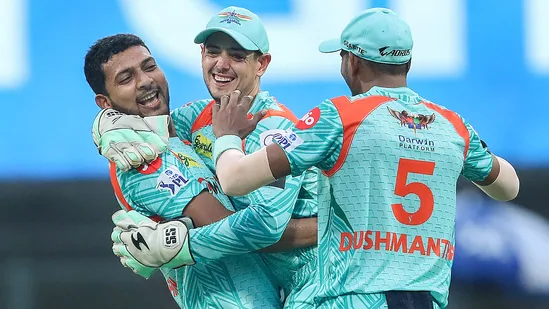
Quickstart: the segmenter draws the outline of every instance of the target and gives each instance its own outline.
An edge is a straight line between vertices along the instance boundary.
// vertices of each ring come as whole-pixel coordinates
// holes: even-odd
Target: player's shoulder
[[[426,99],[423,99],[421,103],[428,111],[436,113],[450,122],[455,125],[467,124],[465,120],[458,112],[446,107],[442,105]]]
[[[285,119],[289,120],[293,122],[297,122],[297,118],[293,112],[283,104],[278,101],[275,97],[271,95],[267,92],[261,92],[260,105],[258,109],[266,110],[267,112],[262,120],[270,119],[271,118],[275,120],[280,119]]]
[[[211,99],[201,99],[197,100],[188,102],[181,106],[182,107],[194,107],[205,106],[209,104],[214,100]]]
[[[212,102],[212,99],[200,99],[202,100],[197,100],[189,102],[188,102],[177,108],[172,111],[172,114],[178,115],[176,114],[186,113],[190,111],[193,111],[194,113],[198,113],[202,111],[206,106]]]

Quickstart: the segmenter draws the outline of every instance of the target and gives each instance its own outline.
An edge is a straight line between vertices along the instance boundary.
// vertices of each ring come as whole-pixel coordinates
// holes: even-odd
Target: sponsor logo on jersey
[[[180,190],[189,183],[189,180],[183,176],[183,175],[176,166],[170,166],[169,168],[163,171],[157,179],[157,184],[156,188],[161,191],[168,191],[172,197],[177,195]]]
[[[153,161],[149,164],[144,164],[138,167],[137,170],[139,173],[147,175],[150,174],[154,173],[160,169],[162,165],[162,161],[161,157],[159,157]]]
[[[434,152],[435,150],[435,142],[432,140],[426,138],[422,139],[418,138],[412,138],[401,135],[398,135],[399,147],[412,150],[425,151],[430,152]]]
[[[454,246],[451,241],[444,239],[414,235],[403,234],[392,232],[386,232],[369,230],[367,231],[343,232],[341,234],[339,250],[343,252],[354,250],[363,250],[390,251],[405,254],[411,254],[421,256],[431,256],[435,255],[443,259],[451,261],[454,257]]]
[[[180,152],[174,152],[178,159],[188,168],[197,167],[201,167],[202,165],[195,160],[189,156]]]
[[[315,107],[306,114],[300,119],[296,125],[296,129],[297,128],[301,130],[305,130],[310,128],[314,126],[318,121],[321,113],[319,108]]]
[[[173,297],[177,297],[179,293],[178,288],[177,282],[173,279],[170,276],[167,280],[167,284],[169,289],[172,294]]]
[[[433,123],[435,119],[435,114],[430,115],[416,114],[410,113],[405,110],[399,112],[387,107],[390,115],[399,120],[401,126],[403,126],[413,130],[415,135],[417,130],[425,129],[429,129],[428,125]]]
[[[278,133],[273,135],[273,141],[279,144],[286,152],[290,152],[298,146],[302,144],[303,144],[303,140],[296,134],[290,129],[288,129],[282,133]]]
[[[211,159],[212,158],[212,154],[213,142],[208,138],[198,133],[195,138],[193,142],[193,147],[198,154],[202,155]]]
[[[273,129],[261,133],[259,137],[260,143],[262,147],[267,146],[273,143],[273,140],[274,136],[278,134],[279,135],[283,134],[285,131],[281,129]]]

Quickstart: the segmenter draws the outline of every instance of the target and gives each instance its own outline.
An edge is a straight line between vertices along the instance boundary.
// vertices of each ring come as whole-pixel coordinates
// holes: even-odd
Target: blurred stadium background
[[[389,6],[410,22],[416,43],[410,86],[431,100],[461,113],[476,129],[494,152],[506,158],[517,167],[522,184],[520,196],[513,203],[501,204],[487,200],[466,182],[459,185],[456,249],[450,307],[464,309],[549,308],[549,189],[549,145],[546,110],[549,99],[549,5],[547,0],[480,1],[468,0],[274,0],[270,1],[238,0],[97,0],[93,1],[39,0],[0,0],[0,102],[4,115],[1,122],[0,181],[0,309],[107,308],[177,308],[159,274],[147,282],[123,268],[111,253],[110,216],[118,207],[109,184],[106,161],[97,154],[90,136],[91,123],[98,110],[83,75],[83,59],[88,47],[100,37],[121,32],[135,33],[144,38],[170,80],[173,109],[191,100],[208,97],[200,75],[199,49],[191,40],[215,12],[228,5],[244,6],[256,12],[265,23],[270,37],[273,61],[263,81],[263,89],[268,90],[299,116],[324,99],[349,92],[339,74],[339,55],[320,55],[315,49],[323,38],[337,35],[355,12],[373,6]]]

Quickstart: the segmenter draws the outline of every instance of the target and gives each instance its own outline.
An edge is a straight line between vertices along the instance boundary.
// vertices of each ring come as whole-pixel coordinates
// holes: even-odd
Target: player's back
[[[187,205],[196,196],[206,190],[216,197],[225,208],[235,211],[228,198],[222,193],[215,177],[188,143],[184,143],[177,138],[170,138],[170,150],[164,153],[147,167],[126,172],[116,171],[123,197],[117,196],[119,200],[124,199],[122,203],[148,216],[155,216],[167,219],[179,217]],[[176,269],[161,269],[173,297],[182,308],[264,308],[268,309],[281,307],[277,288],[269,277],[265,264],[257,253],[249,253],[206,262]]]
[[[394,290],[417,291],[430,291],[438,304],[444,307],[447,303],[453,252],[457,180],[462,170],[468,145],[468,132],[458,115],[432,103],[426,102],[408,89],[401,94],[397,91],[392,92],[389,97],[383,96],[383,92],[375,91],[351,98],[341,97],[332,100],[341,120],[344,138],[339,158],[326,173],[331,177],[320,189],[324,202],[320,208],[319,221],[321,236],[319,248],[322,286],[321,297],[331,297],[348,293],[375,293]]]

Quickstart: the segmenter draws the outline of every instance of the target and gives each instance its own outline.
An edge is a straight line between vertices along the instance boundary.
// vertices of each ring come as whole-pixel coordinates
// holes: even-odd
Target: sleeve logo
[[[296,128],[300,129],[301,130],[305,130],[310,128],[314,126],[318,121],[321,113],[319,108],[315,107],[302,117],[298,123],[296,124]]]
[[[281,135],[285,133],[285,131],[280,129],[274,129],[266,131],[265,131],[260,134],[259,139],[261,147],[267,146],[273,143],[273,139],[275,136],[276,135]]]
[[[183,176],[183,175],[176,166],[172,166],[167,169],[163,171],[157,179],[157,184],[156,188],[160,191],[169,191],[170,195],[173,196],[177,195],[180,190],[189,183],[189,180]]]
[[[300,145],[303,144],[303,140],[296,134],[290,129],[287,130],[283,132],[285,133],[278,133],[273,136],[273,141],[280,145],[286,152],[290,152]]]

